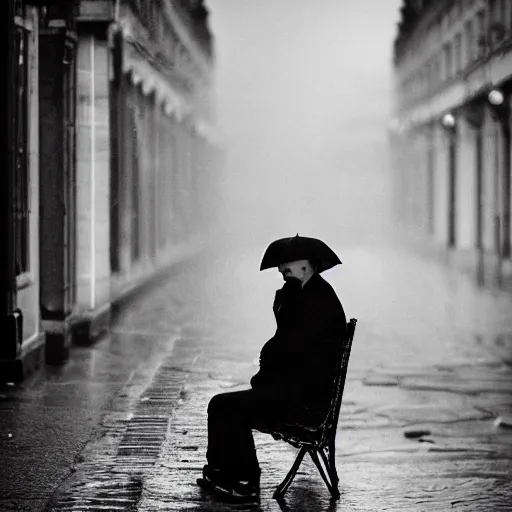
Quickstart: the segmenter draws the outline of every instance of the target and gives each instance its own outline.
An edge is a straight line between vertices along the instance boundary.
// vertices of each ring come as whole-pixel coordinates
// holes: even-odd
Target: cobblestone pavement
[[[338,431],[337,454],[341,499],[333,504],[315,468],[306,460],[282,504],[271,498],[272,492],[292,464],[296,450],[263,434],[254,434],[262,469],[261,511],[323,511],[512,511],[512,372],[509,363],[512,345],[512,297],[479,289],[466,278],[404,252],[376,247],[347,248],[334,246],[344,264],[323,274],[335,287],[348,315],[358,320]],[[215,392],[243,388],[257,368],[258,351],[275,329],[271,306],[275,289],[283,283],[274,271],[258,272],[261,251],[245,251],[232,256],[208,257],[201,266],[191,266],[161,285],[148,299],[136,302],[125,310],[115,330],[119,334],[167,334],[167,342],[160,345],[158,362],[142,365],[119,391],[104,412],[100,427],[82,452],[72,472],[55,493],[46,511],[135,510],[142,512],[244,510],[240,507],[217,504],[194,484],[204,462],[206,443],[206,405]]]

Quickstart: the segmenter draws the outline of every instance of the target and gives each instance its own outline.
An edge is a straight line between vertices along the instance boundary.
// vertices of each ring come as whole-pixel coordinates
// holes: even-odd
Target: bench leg
[[[292,467],[284,479],[281,483],[276,489],[273,495],[273,499],[279,499],[283,497],[292,482],[301,463],[305,455],[308,451],[306,447],[302,447],[299,452]]]
[[[334,456],[334,452],[329,452],[329,461],[323,449],[320,449],[319,451],[323,461],[331,482],[331,488],[329,489],[333,498],[337,500],[340,496],[338,485],[339,481],[336,469]]]
[[[331,474],[331,478],[335,484],[337,486],[339,482],[339,477],[336,469],[335,460],[335,438],[334,435],[328,445],[329,457],[329,466]]]
[[[336,496],[337,492],[329,480],[329,479],[325,472],[321,462],[318,456],[318,451],[312,448],[309,452],[312,459],[319,471],[321,476],[325,483],[332,497],[337,498],[340,496]],[[325,464],[325,456],[322,452],[322,458]],[[327,464],[325,469],[330,473]],[[329,473],[329,477],[331,476]]]

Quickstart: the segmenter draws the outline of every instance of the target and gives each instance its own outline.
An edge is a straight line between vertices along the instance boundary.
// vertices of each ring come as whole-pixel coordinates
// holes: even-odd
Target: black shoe
[[[197,479],[197,483],[200,487],[213,493],[221,501],[231,503],[256,504],[259,500],[259,481],[240,481],[225,478],[219,470],[211,470],[206,465],[203,471],[203,478]]]
[[[198,478],[197,481],[198,486],[207,491],[212,492],[217,500],[227,503],[236,504],[245,504],[249,505],[252,504],[257,505],[259,502],[259,495],[256,491],[238,488],[236,491],[234,488],[226,488],[208,480],[202,478]]]

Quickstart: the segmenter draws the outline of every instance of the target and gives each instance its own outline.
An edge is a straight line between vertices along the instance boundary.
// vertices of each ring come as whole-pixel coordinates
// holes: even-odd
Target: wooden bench
[[[337,500],[340,496],[338,485],[339,479],[335,464],[335,439],[351,348],[357,320],[353,318],[347,323],[347,335],[343,347],[333,388],[333,393],[329,410],[325,419],[316,429],[299,425],[283,425],[276,429],[268,432],[277,440],[282,440],[299,449],[298,454],[290,470],[282,482],[276,489],[273,496],[276,500],[282,498],[291,484],[306,453],[308,453],[319,471],[332,497]]]

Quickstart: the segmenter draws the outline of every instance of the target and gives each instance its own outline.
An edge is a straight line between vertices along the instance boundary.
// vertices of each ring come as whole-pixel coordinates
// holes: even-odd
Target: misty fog
[[[209,0],[211,30],[215,35],[216,61],[216,113],[226,151],[226,164],[222,172],[222,232],[236,240],[266,243],[274,238],[296,234],[357,241],[373,239],[384,232],[387,225],[388,191],[389,187],[386,130],[391,103],[391,53],[399,12],[399,0],[346,2],[338,0]]]

